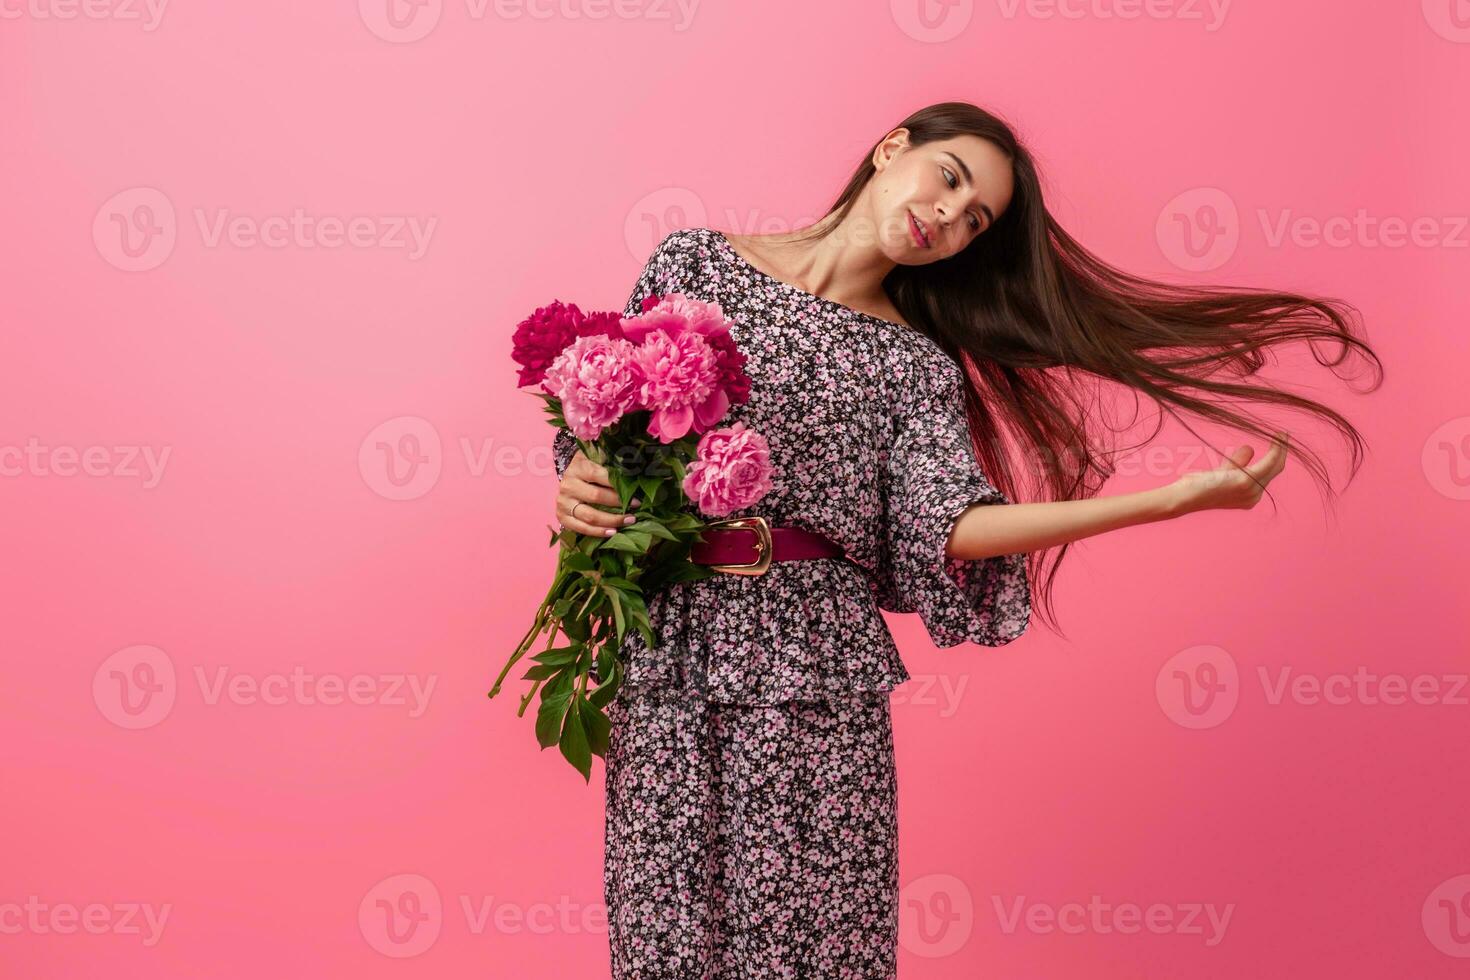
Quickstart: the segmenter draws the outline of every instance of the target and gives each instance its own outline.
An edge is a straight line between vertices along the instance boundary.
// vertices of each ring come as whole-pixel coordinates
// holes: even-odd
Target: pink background
[[[388,12],[383,2],[169,5],[155,23],[144,7],[6,4],[0,30],[3,261],[0,454],[7,681],[1,686],[0,974],[21,977],[605,977],[600,759],[589,787],[514,714],[521,684],[484,696],[548,582],[554,477],[538,400],[516,388],[508,341],[516,320],[552,297],[620,309],[652,244],[681,225],[767,233],[817,218],[870,145],[912,109],[953,97],[991,107],[1016,123],[1040,160],[1053,213],[1087,245],[1128,270],[1161,278],[1273,286],[1347,298],[1361,309],[1389,375],[1377,393],[1356,395],[1297,352],[1272,370],[1348,414],[1369,439],[1369,460],[1333,511],[1294,462],[1254,512],[1213,512],[1105,535],[1072,550],[1058,585],[1065,639],[1039,625],[1010,647],[933,650],[915,616],[890,617],[914,679],[897,693],[904,977],[1454,977],[1470,968],[1470,845],[1465,828],[1465,543],[1470,502],[1470,404],[1465,400],[1468,153],[1462,97],[1470,80],[1470,12],[1464,0],[1343,7],[1339,3],[1157,4],[1124,19],[1119,0],[1055,4],[775,3],[500,5],[451,0]],[[1122,469],[1106,493],[1143,489],[1218,461],[1174,426]],[[1360,224],[1329,245],[1310,228],[1356,214],[1420,223],[1418,240],[1391,244]],[[314,221],[359,221],[354,243],[279,224],[298,209]],[[1340,704],[1275,687],[1282,673],[1341,692]],[[1172,924],[1129,932],[1129,901]],[[1327,452],[1344,478],[1341,445],[1299,426]],[[1195,909],[1230,915],[1221,935]],[[1336,688],[1360,669],[1378,680]]]

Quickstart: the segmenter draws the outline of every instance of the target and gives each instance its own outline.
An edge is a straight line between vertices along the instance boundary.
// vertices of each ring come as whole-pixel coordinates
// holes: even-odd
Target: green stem
[[[518,717],[523,716],[526,709],[533,699],[535,694],[541,685],[541,680],[534,681],[531,689],[523,698],[517,712]],[[548,639],[547,648],[549,650],[554,646],[555,640],[555,632],[553,632]]]
[[[536,638],[547,626],[549,621],[552,625],[551,637],[554,642],[556,620],[552,617],[550,608],[554,603],[569,574],[559,559],[558,568],[551,586],[538,608],[536,616],[530,629],[520,642],[515,651],[501,671],[488,695],[491,699],[498,694],[508,673],[529,650]]]

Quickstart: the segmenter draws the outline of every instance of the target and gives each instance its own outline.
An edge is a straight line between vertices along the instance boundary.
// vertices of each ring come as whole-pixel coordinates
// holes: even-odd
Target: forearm
[[[976,559],[1041,550],[1126,527],[1170,519],[1177,515],[1179,502],[1174,488],[1166,486],[1149,490],[1080,500],[1009,504],[975,504],[967,508],[956,522],[946,546],[946,554],[955,558]]]

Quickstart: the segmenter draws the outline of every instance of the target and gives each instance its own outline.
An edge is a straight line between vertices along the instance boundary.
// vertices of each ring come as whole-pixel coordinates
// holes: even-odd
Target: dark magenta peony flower
[[[620,340],[623,336],[619,314],[612,312],[584,313],[574,304],[553,300],[550,304],[541,307],[517,325],[513,335],[512,359],[520,365],[518,387],[541,383],[549,366],[572,342],[581,337],[599,335]]]

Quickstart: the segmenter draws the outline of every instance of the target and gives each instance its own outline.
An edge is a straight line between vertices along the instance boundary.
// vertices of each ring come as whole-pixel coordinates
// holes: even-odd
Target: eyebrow
[[[943,153],[954,160],[963,174],[967,183],[974,185],[973,175],[965,162],[951,151],[945,150]],[[978,205],[987,218],[987,225],[994,223],[994,215],[990,207],[983,202]]]

